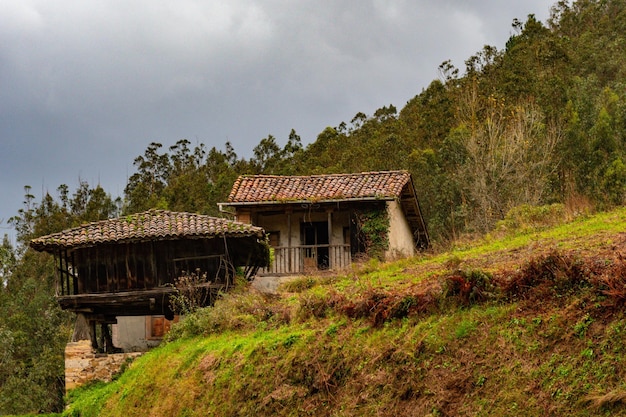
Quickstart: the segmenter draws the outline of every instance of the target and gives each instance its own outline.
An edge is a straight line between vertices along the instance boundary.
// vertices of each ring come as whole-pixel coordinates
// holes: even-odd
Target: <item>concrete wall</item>
[[[169,329],[172,322],[167,320],[162,316],[117,316],[117,324],[112,325],[112,337],[114,346],[121,349],[125,352],[142,352],[159,345],[163,336]],[[158,335],[153,336],[153,320],[160,320],[160,330]],[[174,321],[179,320],[176,317]]]
[[[93,351],[90,340],[82,340],[77,342],[71,342],[66,345],[65,352],[65,388],[68,390],[75,388],[93,380],[99,380],[107,382],[111,381],[114,375],[118,373],[121,369],[122,365],[142,354],[141,352],[110,354],[97,354]]]
[[[388,233],[389,247],[385,255],[386,259],[391,260],[400,258],[413,256],[415,253],[415,247],[413,237],[410,226],[406,218],[398,201],[393,200],[387,202],[387,210],[389,217],[389,231]]]
[[[267,232],[271,234],[273,232],[279,232],[279,246],[288,246],[289,239],[288,216],[287,214],[265,215],[261,214],[257,216],[255,225],[262,227]],[[291,244],[292,246],[300,244],[300,227],[298,217],[296,214],[291,214]]]
[[[287,214],[265,215],[257,215],[255,225],[265,228],[265,231],[270,233],[274,231],[280,232],[280,246],[288,246],[289,240]],[[295,212],[291,214],[291,245],[296,246],[301,244],[301,224],[308,222],[328,222],[328,213],[324,212]],[[349,226],[349,213],[346,211],[335,211],[331,213],[332,219],[332,235],[330,238],[330,244],[342,244],[351,242],[344,242],[343,232],[343,228]]]

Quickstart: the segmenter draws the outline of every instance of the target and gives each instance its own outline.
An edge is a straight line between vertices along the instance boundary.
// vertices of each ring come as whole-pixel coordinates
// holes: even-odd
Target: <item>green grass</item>
[[[389,407],[410,406],[421,416],[435,409],[457,415],[514,415],[524,409],[525,415],[540,415],[547,404],[559,413],[577,411],[578,415],[596,415],[596,411],[577,407],[587,393],[624,388],[621,365],[626,347],[623,336],[623,317],[607,330],[609,336],[590,347],[599,335],[576,335],[571,330],[582,318],[546,317],[518,317],[518,306],[514,304],[461,310],[445,315],[432,315],[419,320],[409,319],[392,322],[379,329],[371,329],[361,321],[337,323],[330,319],[246,335],[226,334],[178,341],[162,347],[140,359],[118,380],[106,385],[94,385],[76,395],[67,415],[95,416],[142,415],[149,410],[151,415],[331,415],[323,404],[341,412],[335,415],[384,415]],[[452,407],[440,401],[445,396],[463,398]],[[567,346],[554,349],[554,341],[567,342]]]
[[[4,417],[62,417],[62,414],[56,413],[51,413],[49,414],[28,414],[16,416],[17,415],[4,415]]]
[[[569,287],[561,292],[543,289],[511,298],[501,296],[468,302],[453,294],[438,294],[431,310],[411,310],[420,304],[418,285],[440,281],[458,267],[473,272],[519,269],[522,263],[551,248],[576,249],[587,255],[616,244],[626,225],[626,208],[553,227],[485,239],[445,253],[384,264],[372,261],[338,277],[320,279],[305,277],[292,283],[284,298],[267,298],[248,292],[228,294],[211,309],[203,310],[177,324],[171,341],[136,360],[117,380],[108,384],[98,383],[72,391],[68,396],[69,407],[64,416],[142,416],[267,415],[290,416],[432,415],[531,416],[558,415],[591,416],[626,415],[626,317],[621,309],[608,306],[608,298],[591,285]],[[590,280],[594,272],[585,269]]]

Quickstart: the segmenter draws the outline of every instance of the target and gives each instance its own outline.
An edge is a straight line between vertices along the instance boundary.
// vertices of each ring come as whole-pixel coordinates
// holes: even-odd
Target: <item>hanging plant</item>
[[[384,260],[385,253],[389,245],[388,237],[389,223],[389,217],[385,206],[380,207],[356,210],[354,217],[358,233],[359,245],[368,257]]]

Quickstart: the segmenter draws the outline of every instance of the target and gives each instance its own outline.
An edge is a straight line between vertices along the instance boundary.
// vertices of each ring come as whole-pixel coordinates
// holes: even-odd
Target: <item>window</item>
[[[162,339],[165,334],[170,330],[172,323],[178,322],[178,316],[175,316],[172,322],[161,315],[157,316],[146,316],[146,339],[151,340],[155,340]]]

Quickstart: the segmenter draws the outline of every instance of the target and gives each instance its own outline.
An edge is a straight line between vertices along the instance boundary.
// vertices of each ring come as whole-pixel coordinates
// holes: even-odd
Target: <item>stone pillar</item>
[[[90,327],[89,323],[84,314],[80,313],[77,314],[74,331],[72,337],[72,342],[76,342],[82,340],[91,340],[91,334]]]

